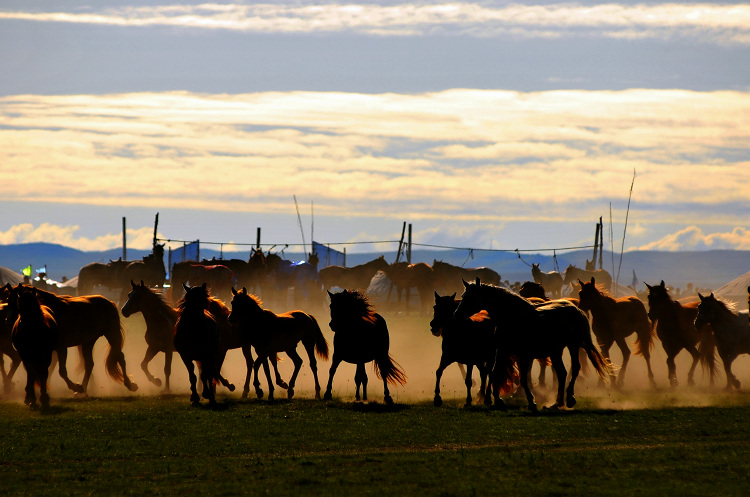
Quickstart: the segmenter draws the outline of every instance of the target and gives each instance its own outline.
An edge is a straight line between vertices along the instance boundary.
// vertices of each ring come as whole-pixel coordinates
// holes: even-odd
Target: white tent
[[[738,309],[747,309],[748,301],[748,288],[750,285],[750,271],[744,274],[720,287],[713,292],[715,295],[731,301],[738,305]]]
[[[13,286],[23,282],[23,275],[5,267],[0,267],[0,286],[4,286],[9,283]]]

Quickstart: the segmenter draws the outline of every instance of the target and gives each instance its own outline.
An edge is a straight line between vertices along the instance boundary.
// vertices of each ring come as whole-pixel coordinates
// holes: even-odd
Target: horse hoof
[[[538,412],[538,408],[536,404],[534,403],[528,405],[530,411],[535,413]]]
[[[230,392],[234,392],[235,390],[235,385],[234,385],[230,383],[230,384],[227,385],[227,387]]]
[[[332,400],[332,395],[330,391],[326,391],[323,397],[323,400],[329,401]]]
[[[386,405],[390,406],[394,405],[394,403],[391,397],[392,396],[386,396],[385,395],[384,400],[386,404]]]
[[[256,395],[258,399],[262,399],[264,395],[264,393],[262,389],[256,389]]]
[[[497,410],[503,411],[503,412],[507,410],[507,407],[504,401],[500,398],[497,398],[493,407],[493,408]]]
[[[154,385],[161,388],[162,382],[159,378],[155,378],[151,380]]]
[[[441,397],[439,396],[435,396],[433,403],[434,407],[438,407],[442,406],[443,402]]]
[[[277,381],[276,384],[278,387],[285,390],[288,389],[288,385],[286,382],[282,381]]]
[[[242,399],[246,399],[247,398],[249,394],[249,390],[243,390],[243,392],[241,396]]]
[[[567,399],[566,405],[568,408],[572,408],[576,405],[577,401],[576,400],[573,396],[569,396]]]
[[[294,393],[294,392],[293,388],[289,388],[288,390],[287,388],[287,395],[290,400],[293,397]]]
[[[76,393],[80,394],[84,394],[86,392],[85,391],[82,385],[78,384],[74,384],[71,386],[71,390]]]
[[[138,385],[135,383],[131,382],[129,386],[127,387],[129,391],[134,392],[138,390]]]

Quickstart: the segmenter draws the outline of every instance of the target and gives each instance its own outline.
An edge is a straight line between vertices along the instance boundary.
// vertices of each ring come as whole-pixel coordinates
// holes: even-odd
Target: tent
[[[734,302],[739,310],[747,309],[748,303],[748,288],[750,285],[750,271],[719,287],[713,292],[715,295]]]
[[[0,267],[0,286],[4,286],[9,283],[13,286],[23,282],[23,275],[5,267]]]

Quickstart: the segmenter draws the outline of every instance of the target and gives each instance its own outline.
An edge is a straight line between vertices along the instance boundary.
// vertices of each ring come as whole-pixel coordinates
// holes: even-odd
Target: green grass
[[[0,486],[3,495],[231,495],[244,494],[255,495],[458,495],[633,495],[746,495],[750,485],[750,399],[746,395],[728,396],[714,394],[723,407],[676,407],[620,410],[599,408],[581,397],[576,411],[530,413],[514,402],[508,412],[494,412],[482,407],[463,409],[455,399],[438,409],[427,403],[393,406],[305,400],[240,401],[234,397],[221,397],[219,410],[190,406],[185,395],[170,397],[141,397],[57,400],[48,411],[31,410],[17,402],[0,402]]]

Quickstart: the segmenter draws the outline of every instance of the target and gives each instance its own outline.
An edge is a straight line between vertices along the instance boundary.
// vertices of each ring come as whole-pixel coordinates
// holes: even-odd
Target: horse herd
[[[235,387],[221,373],[228,350],[242,349],[247,371],[241,397],[249,396],[251,378],[257,398],[265,396],[259,376],[262,365],[270,400],[278,386],[292,399],[303,360],[296,349],[302,342],[314,380],[316,398],[331,399],[334,377],[340,362],[355,364],[355,400],[367,400],[367,363],[373,362],[376,375],[383,381],[385,403],[393,403],[388,387],[406,383],[406,373],[390,354],[390,339],[385,317],[376,312],[365,291],[377,270],[385,272],[398,291],[417,286],[422,304],[429,287],[429,303],[434,303],[430,328],[433,335],[442,337],[442,355],[436,373],[434,404],[439,407],[441,376],[446,367],[455,362],[465,366],[466,404],[472,404],[472,373],[475,366],[480,374],[480,396],[487,405],[504,408],[503,395],[519,387],[525,394],[530,411],[537,409],[529,377],[534,360],[542,366],[539,384],[543,384],[545,366],[551,365],[557,387],[554,408],[575,406],[575,383],[582,366],[591,363],[602,384],[623,387],[631,353],[626,339],[635,335],[635,354],[644,357],[650,383],[656,386],[650,353],[657,337],[666,352],[669,384],[677,385],[675,358],[684,348],[692,357],[687,383],[693,384],[696,366],[701,362],[709,371],[712,386],[718,369],[716,355],[722,358],[728,389],[739,389],[740,383],[731,370],[733,361],[741,354],[750,352],[750,322],[746,313],[737,313],[733,306],[711,295],[699,295],[699,301],[685,304],[672,298],[664,282],[648,287],[647,306],[636,297],[612,298],[608,293],[609,281],[603,273],[542,273],[536,264],[532,268],[534,283],[528,282],[516,293],[500,286],[499,274],[485,268],[467,270],[435,261],[432,267],[424,263],[388,265],[382,257],[353,268],[332,266],[314,272],[328,299],[333,340],[332,353],[315,316],[301,310],[276,313],[266,307],[256,294],[264,291],[265,262],[258,277],[236,288],[237,278],[231,280],[228,298],[218,298],[209,272],[224,264],[191,264],[179,286],[185,293],[173,305],[154,281],[130,279],[121,307],[101,295],[60,296],[25,285],[3,287],[0,296],[0,352],[11,357],[11,369],[0,368],[6,391],[20,362],[27,371],[25,404],[35,406],[37,385],[42,406],[48,406],[47,379],[56,359],[60,376],[72,392],[85,393],[93,368],[93,345],[103,335],[110,346],[105,362],[108,375],[133,392],[139,387],[128,377],[123,349],[123,318],[141,313],[146,324],[146,353],[140,365],[149,382],[169,392],[173,353],[178,353],[188,371],[192,404],[200,403],[201,395],[213,407],[218,384],[233,392]],[[78,346],[83,359],[84,375],[81,384],[69,380],[66,367],[67,349]],[[295,366],[287,384],[280,375],[276,362],[284,352]],[[150,373],[149,363],[158,353],[164,353],[164,382]],[[322,395],[317,363],[331,358],[327,387]],[[577,297],[563,297],[557,287],[575,278],[579,287]],[[610,349],[615,343],[622,352],[622,363],[616,367],[610,360]],[[145,257],[143,266],[130,269],[123,265],[117,278],[149,267]],[[563,359],[568,350],[570,374]],[[295,284],[292,278],[281,286]],[[274,295],[266,286],[264,295]]]

